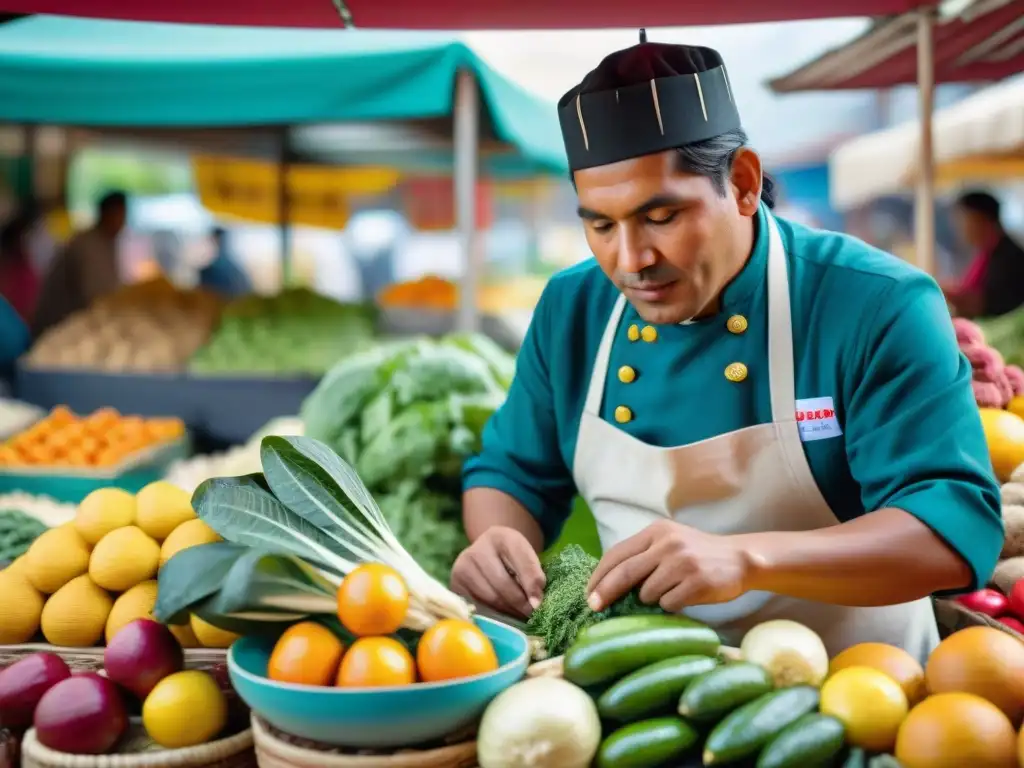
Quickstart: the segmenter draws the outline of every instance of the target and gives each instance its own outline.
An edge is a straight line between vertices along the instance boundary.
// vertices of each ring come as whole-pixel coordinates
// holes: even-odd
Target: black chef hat
[[[650,154],[698,142],[742,128],[722,57],[711,48],[646,42],[643,31],[640,44],[609,55],[575,87],[565,94],[558,102],[559,119],[570,167],[574,171]]]

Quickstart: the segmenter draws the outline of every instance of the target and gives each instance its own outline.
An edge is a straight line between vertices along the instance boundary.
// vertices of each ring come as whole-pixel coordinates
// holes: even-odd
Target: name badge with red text
[[[837,419],[832,396],[796,400],[796,419],[801,440],[805,442],[837,437],[842,436],[842,431]]]

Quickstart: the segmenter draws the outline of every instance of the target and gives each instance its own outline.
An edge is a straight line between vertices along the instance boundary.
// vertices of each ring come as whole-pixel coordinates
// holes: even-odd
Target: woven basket
[[[104,647],[75,648],[55,646],[43,643],[15,645],[0,645],[0,668],[10,665],[30,655],[41,652],[47,652],[59,655],[73,671],[91,671],[98,672],[103,669]],[[190,669],[209,671],[226,664],[227,656],[226,649],[188,649],[184,650],[185,668]]]
[[[957,631],[974,626],[985,626],[997,629],[1019,640],[1024,642],[1024,635],[1018,632],[999,621],[981,613],[969,609],[954,600],[934,599],[935,612],[941,636],[945,638]]]
[[[29,730],[22,741],[21,748],[22,768],[254,768],[257,764],[253,746],[253,734],[249,729],[223,739],[199,746],[170,750],[156,749],[140,724],[133,722],[126,737],[122,740],[119,754],[106,755],[74,755],[55,751],[41,745],[36,737],[34,729]]]
[[[254,715],[252,719],[252,729],[257,760],[259,768],[475,768],[477,764],[475,735],[472,729],[452,737],[436,747],[420,749],[405,749],[391,752],[360,750],[346,750],[292,737],[283,733]]]

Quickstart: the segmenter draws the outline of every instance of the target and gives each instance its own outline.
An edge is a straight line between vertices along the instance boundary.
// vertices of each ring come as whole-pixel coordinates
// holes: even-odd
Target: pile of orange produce
[[[274,681],[317,686],[360,687],[389,687],[470,677],[498,669],[498,659],[490,639],[471,622],[449,619],[438,621],[423,633],[416,645],[415,657],[406,645],[394,635],[403,624],[409,607],[409,592],[400,575],[388,565],[369,563],[358,567],[345,577],[338,591],[338,617],[344,628],[356,638],[348,646],[325,626],[314,622],[304,622],[293,625],[277,641],[268,663],[267,676]]]
[[[185,424],[178,418],[146,418],[130,415],[123,415],[113,408],[102,408],[88,415],[77,415],[64,406],[57,406],[45,417],[0,445],[0,467],[56,467],[105,468],[117,466],[134,454],[157,445],[173,441],[185,435]]]

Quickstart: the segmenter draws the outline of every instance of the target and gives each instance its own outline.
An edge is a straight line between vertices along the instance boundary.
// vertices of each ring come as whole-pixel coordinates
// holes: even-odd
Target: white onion
[[[479,768],[587,768],[591,763],[600,744],[601,732],[600,720],[595,704],[588,694],[571,683],[559,678],[537,677],[515,684],[495,698],[484,713],[479,729],[477,743]]]
[[[828,674],[829,666],[829,657],[823,641],[815,632],[803,625],[789,620],[774,620],[759,624],[746,633],[742,641],[740,651],[744,660],[761,666],[768,671],[777,687],[786,687],[803,684],[820,686]]]

